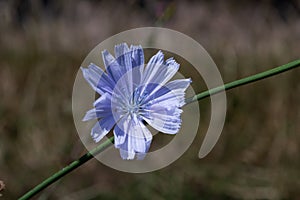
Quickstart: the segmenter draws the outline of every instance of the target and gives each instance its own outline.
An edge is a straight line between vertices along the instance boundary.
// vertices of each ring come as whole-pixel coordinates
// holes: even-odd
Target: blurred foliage
[[[0,175],[0,179],[6,184],[6,189],[1,191],[2,199],[15,199],[44,179],[76,158],[85,153],[85,149],[77,136],[72,117],[71,104],[72,87],[76,74],[83,59],[94,46],[108,37],[121,31],[137,27],[158,25],[180,31],[194,38],[206,48],[218,66],[225,82],[227,82],[277,66],[299,58],[300,26],[299,1],[268,0],[262,1],[189,1],[128,0],[124,1],[80,1],[20,0],[10,1],[0,0]],[[202,136],[198,136],[191,147],[179,160],[162,170],[145,174],[126,174],[109,168],[94,160],[70,174],[43,192],[36,199],[180,199],[300,199],[300,155],[300,88],[299,79],[300,71],[297,69],[264,81],[235,89],[227,93],[228,103],[227,119],[221,138],[212,152],[204,159],[200,160],[197,156]],[[201,110],[201,120],[199,133],[204,134],[209,122],[209,99],[199,103]]]

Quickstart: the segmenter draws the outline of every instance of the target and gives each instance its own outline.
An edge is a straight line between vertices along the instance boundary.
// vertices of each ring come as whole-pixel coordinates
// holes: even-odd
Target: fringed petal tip
[[[115,45],[114,51],[115,53],[115,58],[117,59],[121,56],[123,56],[129,52],[130,52],[130,50],[127,44],[126,43],[122,43],[118,45]]]
[[[174,58],[172,57],[168,58],[165,62],[165,64],[168,66],[172,66],[178,69],[179,69],[180,64],[176,62]]]
[[[106,66],[110,66],[108,65],[116,59],[105,49],[106,50],[104,50],[101,52],[103,61],[105,66],[108,67]]]
[[[117,55],[121,56],[120,55],[122,54],[135,51],[138,50],[143,50],[142,46],[140,45],[130,45],[130,47],[126,44],[128,43],[120,43],[122,44],[115,45],[114,51],[115,49],[115,55],[117,59],[118,56]]]
[[[101,95],[102,94],[108,89],[106,88],[102,89],[99,85],[104,86],[106,86],[110,88],[112,87],[110,81],[109,83],[109,79],[102,69],[97,66],[96,64],[92,63],[91,62],[87,68],[81,66],[80,68],[82,72],[84,78],[88,83],[95,91]]]
[[[109,116],[101,119],[95,124],[91,131],[91,135],[93,139],[95,142],[99,142],[104,136],[108,134],[111,129],[112,129],[115,124],[115,122],[113,116]]]
[[[148,153],[138,153],[131,151],[132,152],[125,151],[127,150],[120,149],[119,152],[120,150],[120,155],[123,160],[135,160],[133,159],[140,160],[144,160],[147,154]]]
[[[190,78],[186,78],[188,79],[185,79],[187,83],[187,85],[185,89],[183,90],[185,90],[189,87],[192,82],[192,79]],[[185,104],[186,106],[187,101],[186,103],[186,98],[183,98],[182,102],[180,104],[182,105],[180,107],[184,106]],[[185,92],[184,95],[185,97]]]
[[[120,150],[120,155],[123,160],[133,160],[135,157],[135,152],[134,151],[130,151],[124,150],[120,148],[119,152]]]
[[[82,72],[84,78],[89,82],[87,74],[88,72],[88,68],[86,68],[82,66],[81,65],[80,69]]]
[[[131,45],[130,48],[130,50],[143,50],[142,46],[140,45]]]
[[[143,49],[141,45],[137,45],[131,44],[129,48],[128,44],[125,42],[115,45],[115,49],[123,48],[132,50],[135,49]]]
[[[161,63],[163,63],[164,59],[164,54],[160,49],[155,55],[151,57],[147,65],[154,64],[158,62]]]
[[[80,68],[82,72],[88,72],[90,70],[94,70],[94,71],[99,73],[100,76],[103,72],[100,67],[95,64],[92,62],[87,66],[89,67],[85,67],[81,66]]]
[[[129,49],[127,43],[124,42],[116,45],[115,44],[115,49],[120,48],[122,48]]]

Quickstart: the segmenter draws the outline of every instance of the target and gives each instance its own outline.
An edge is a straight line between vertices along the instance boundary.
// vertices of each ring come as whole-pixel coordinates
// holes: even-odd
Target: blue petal
[[[115,57],[119,64],[123,67],[128,70],[132,70],[130,69],[138,66],[143,65],[144,65],[144,54],[143,49],[140,44],[137,46],[131,45],[129,49],[128,46],[126,43],[121,43],[123,44],[116,45],[115,48]]]
[[[183,106],[185,103],[185,91],[190,84],[191,83],[191,79],[179,79],[170,82],[166,84],[166,85],[162,87],[153,94],[148,96],[149,97],[145,100],[148,100],[147,104],[153,104],[158,103],[161,105],[173,105],[179,107]]]
[[[159,84],[163,85],[169,81],[176,73],[178,70],[180,65],[172,58],[168,58],[170,59],[167,59],[163,66],[160,67],[158,71],[157,75],[153,81],[153,82],[157,83],[161,83]]]
[[[132,81],[128,81],[132,74],[128,73],[126,73],[117,83],[112,95],[112,103],[114,108],[118,108],[121,105],[128,105],[131,98],[132,98],[133,92]]]
[[[159,64],[153,65],[152,65],[147,64],[146,71],[148,67],[150,68],[152,67],[157,68],[151,78],[149,76],[148,79],[146,82],[159,83],[157,84],[163,85],[166,83],[175,75],[179,68],[179,64],[175,62],[176,61],[172,58],[170,58],[164,63],[160,65]]]
[[[144,63],[144,54],[143,49],[141,45],[135,46],[132,45],[130,48],[132,59],[132,68],[137,67],[142,65],[143,67]]]
[[[137,100],[140,95],[141,91],[137,88],[140,84],[141,75],[140,70],[144,66],[138,66],[140,67],[135,67],[134,69],[129,71],[125,74],[124,74],[122,78],[118,80],[118,82],[115,87],[112,96],[112,100],[114,105],[121,105],[119,104],[128,105],[133,103],[133,102],[137,103],[138,100]]]
[[[123,44],[116,45],[115,48],[115,57],[117,61],[122,68],[123,74],[132,69],[132,63],[131,52],[126,43],[121,43]]]
[[[135,157],[135,151],[134,153],[133,149],[129,150],[123,150],[121,147],[120,150],[120,155],[123,160],[133,160]]]
[[[110,108],[111,106],[111,98],[112,98],[110,94],[108,93],[106,93],[102,95],[93,103],[93,106],[99,109],[104,108],[108,108],[106,107]]]
[[[149,113],[143,115],[143,119],[150,125],[154,128],[161,132],[169,134],[175,134],[179,131],[181,124],[181,122],[180,115],[183,111],[175,106],[168,106],[170,107],[156,105],[149,108],[150,112],[147,112]]]
[[[164,62],[164,56],[162,52],[160,51],[157,52],[149,61],[144,71],[143,76],[142,84],[146,84],[153,81],[150,80],[154,79],[157,74],[159,70],[162,66]]]
[[[152,91],[146,96],[150,96],[158,90],[165,84],[175,75],[179,68],[179,64],[172,58],[170,58],[165,62],[163,62],[163,56],[162,52],[159,51],[156,55],[151,58],[145,70],[143,78],[142,83],[145,87],[148,87],[148,91]],[[152,88],[149,88],[148,84],[152,84]]]
[[[105,117],[109,115],[112,115],[111,100],[111,95],[108,93],[106,93],[102,95],[94,102],[93,106],[94,105],[97,118],[100,118]]]
[[[152,135],[151,133],[143,123],[138,119],[136,115],[126,115],[128,116],[122,118],[117,124],[114,130],[115,140],[115,147],[120,149],[120,154],[123,159],[133,159],[135,154],[140,154],[138,159],[143,159],[144,155],[149,149],[152,139]]]
[[[188,79],[178,79],[170,82],[165,85],[165,87],[166,87],[171,90],[174,91],[182,91],[184,92],[188,87],[192,81],[189,77]]]
[[[140,45],[138,46],[131,46],[130,48],[132,55],[132,76],[133,88],[135,89],[141,82],[142,76],[144,69],[144,54],[143,49]]]
[[[118,96],[124,96],[122,97],[129,100],[133,96],[133,91],[139,84],[140,86],[141,78],[144,66],[144,59],[143,50],[141,46],[131,46],[129,50],[127,44],[123,43],[124,44],[116,45],[115,48],[115,53],[116,59],[119,64],[121,67],[122,75],[117,77],[118,81],[118,86],[116,89],[118,94],[119,92]]]
[[[91,131],[91,135],[95,142],[99,142],[112,128],[115,124],[115,122],[113,116],[111,116],[103,118],[95,124]]]
[[[159,89],[156,93],[153,94],[151,100],[146,103],[143,107],[142,118],[153,127],[158,130],[164,133],[173,134],[177,133],[180,129],[181,123],[180,115],[182,111],[179,107],[184,106],[184,99],[185,91],[190,84],[191,80],[189,79],[181,79],[179,80],[171,81],[163,87]]]
[[[119,148],[123,143],[124,145],[125,140],[127,136],[127,134],[116,125],[114,129],[114,143],[116,148]]]
[[[88,111],[87,112],[83,119],[81,120],[83,121],[87,121],[92,119],[96,119],[97,117],[96,113],[96,109],[94,108]]]
[[[106,50],[105,49],[102,53],[102,55],[106,70],[108,74],[112,79],[116,84],[118,81],[123,75],[126,71],[123,67],[121,67],[115,58]]]
[[[115,84],[111,78],[100,68],[94,64],[92,63],[87,67],[89,68],[85,68],[81,67],[82,72],[84,77],[91,86],[96,92],[100,94],[105,94],[103,93],[107,92],[111,93],[113,89]]]
[[[92,109],[88,111],[87,112],[82,121],[87,121],[93,119],[101,118],[106,117],[110,115],[112,115],[111,102],[111,95],[108,93],[104,93],[106,94],[101,95],[93,104],[95,108]]]

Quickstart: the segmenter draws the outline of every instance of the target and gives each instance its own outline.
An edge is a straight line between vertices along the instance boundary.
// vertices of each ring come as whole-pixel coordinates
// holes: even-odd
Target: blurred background
[[[0,179],[7,185],[0,199],[16,199],[47,177],[86,152],[76,132],[72,116],[71,103],[72,89],[76,74],[84,58],[93,47],[110,36],[128,29],[146,26],[159,26],[174,29],[190,36],[202,44],[217,64],[225,83],[275,67],[300,58],[300,1],[293,1],[277,0],[251,1],[223,1],[219,0],[207,1],[138,0],[112,1],[84,0],[77,1],[23,0],[0,0]],[[91,161],[65,177],[38,195],[34,199],[90,200],[95,199],[264,199],[300,199],[300,79],[300,70],[296,69],[275,77],[235,89],[227,93],[228,110],[224,129],[220,139],[212,152],[204,159],[198,159],[198,151],[210,120],[209,100],[200,101],[201,121],[198,136],[186,153],[178,160],[162,170],[145,174],[129,174],[110,169],[96,160]]]

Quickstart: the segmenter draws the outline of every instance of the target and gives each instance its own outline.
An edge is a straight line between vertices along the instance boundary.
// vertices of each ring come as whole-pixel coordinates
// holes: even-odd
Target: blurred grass
[[[130,28],[154,25],[160,19],[160,25],[180,31],[191,36],[201,43],[211,55],[219,68],[225,83],[277,66],[299,58],[300,46],[300,16],[296,8],[284,7],[278,8],[273,1],[266,1],[256,4],[247,1],[223,3],[217,0],[207,3],[195,1],[127,1],[123,2],[87,1],[52,3],[47,5],[31,2],[31,9],[26,14],[22,14],[18,1],[12,2],[1,1],[0,45],[0,180],[4,180],[6,187],[2,199],[15,199],[48,176],[84,153],[85,150],[78,137],[73,123],[71,107],[71,94],[75,76],[83,59],[94,46],[111,35]],[[300,175],[300,133],[300,90],[299,77],[300,73],[297,69],[273,78],[227,92],[228,108],[226,123],[221,137],[215,148],[205,159],[199,160],[197,156],[202,139],[201,134],[197,137],[190,149],[177,161],[164,169],[146,174],[128,174],[116,171],[105,166],[94,160],[47,189],[38,199],[237,199],[300,199]],[[204,134],[209,122],[209,100],[200,101],[201,117],[199,133]],[[168,11],[164,16],[164,10]]]

